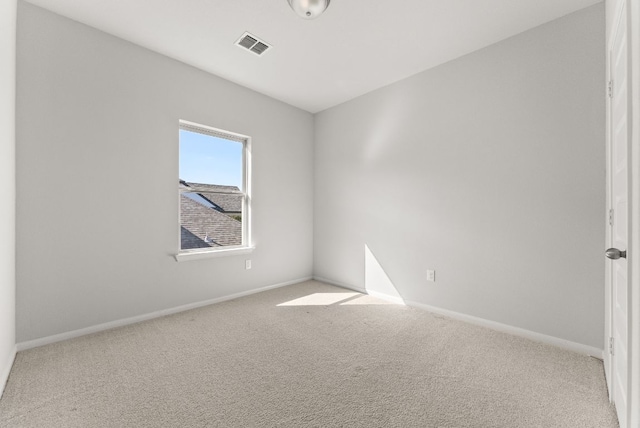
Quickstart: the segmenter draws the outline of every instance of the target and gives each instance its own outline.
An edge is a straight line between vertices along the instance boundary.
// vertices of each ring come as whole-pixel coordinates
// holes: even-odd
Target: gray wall
[[[19,342],[310,276],[312,272],[313,115],[29,4],[20,1],[18,10],[17,233],[17,337]],[[256,251],[249,256],[238,256],[177,263],[172,257],[178,246],[177,180],[178,176],[178,119],[183,119],[253,136],[253,234]],[[252,258],[253,270],[244,270],[244,259]]]
[[[0,1],[0,194],[2,198],[0,205],[0,395],[3,389],[15,345],[15,79],[16,57],[16,0],[11,0]]]
[[[526,32],[489,47],[325,111],[316,115],[315,174],[314,274],[340,283],[365,288],[365,245],[382,268],[402,298],[522,328],[603,349],[604,268],[603,251],[605,216],[605,84],[604,7],[601,3]],[[436,269],[436,283],[426,281],[426,269]]]
[[[18,281],[17,330],[19,342],[309,276],[313,265],[317,276],[365,288],[365,261],[378,264],[367,271],[383,271],[403,298],[602,348],[603,311],[604,171],[604,17],[602,4],[586,9],[316,115],[314,152],[314,118],[310,114],[26,3],[19,2],[18,39],[17,268]],[[176,263],[171,256],[177,248],[177,119],[185,119],[253,136],[254,255]],[[436,283],[426,282],[426,268],[436,269]],[[244,270],[244,258],[252,258],[253,270]]]

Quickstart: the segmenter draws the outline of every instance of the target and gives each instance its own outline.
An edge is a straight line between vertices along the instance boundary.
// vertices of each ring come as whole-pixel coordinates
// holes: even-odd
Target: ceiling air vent
[[[238,40],[235,44],[246,49],[250,51],[259,56],[263,54],[272,47],[272,46],[253,35],[247,32],[245,32]]]

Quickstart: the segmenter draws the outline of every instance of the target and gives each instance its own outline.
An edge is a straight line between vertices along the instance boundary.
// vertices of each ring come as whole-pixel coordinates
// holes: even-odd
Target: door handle
[[[626,258],[626,251],[620,251],[619,249],[615,248],[610,248],[605,251],[605,253],[606,257],[613,260],[616,260],[620,258]]]

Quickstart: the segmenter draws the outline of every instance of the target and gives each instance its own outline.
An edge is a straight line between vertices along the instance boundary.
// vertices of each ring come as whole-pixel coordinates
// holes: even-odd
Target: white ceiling
[[[181,61],[313,113],[317,112],[476,50],[569,13],[600,2],[594,0],[333,0],[325,13],[313,21],[301,19],[290,9],[286,0],[29,0],[29,2]],[[233,44],[246,30],[274,46],[260,58]]]

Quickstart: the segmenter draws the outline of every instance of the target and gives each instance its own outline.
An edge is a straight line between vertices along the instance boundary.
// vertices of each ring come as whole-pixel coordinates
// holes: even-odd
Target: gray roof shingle
[[[241,222],[222,213],[213,208],[209,208],[181,194],[180,199],[181,208],[180,212],[181,234],[181,246],[183,250],[188,249],[240,245],[242,244],[242,226]]]
[[[199,193],[214,204],[220,207],[224,212],[231,213],[241,213],[242,209],[242,195],[239,188],[235,186],[231,186],[186,182],[185,182],[184,182],[190,191]],[[230,193],[210,193],[212,192],[232,192]],[[181,188],[185,189],[186,188],[183,184]]]

